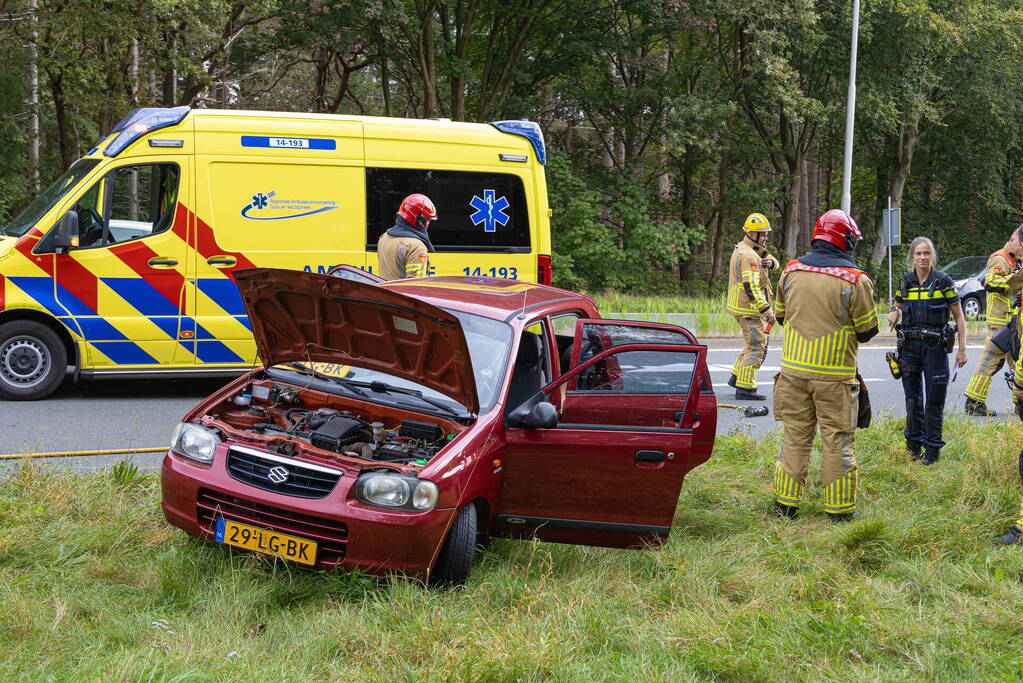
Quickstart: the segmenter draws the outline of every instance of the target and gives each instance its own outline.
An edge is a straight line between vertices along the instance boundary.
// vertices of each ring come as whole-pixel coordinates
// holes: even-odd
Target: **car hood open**
[[[479,405],[470,355],[460,321],[453,315],[421,300],[372,284],[318,274],[280,269],[253,268],[235,271],[234,275],[246,307],[261,360],[266,368],[279,364],[319,362],[342,364],[378,371],[415,382],[457,400],[473,414],[479,413]]]

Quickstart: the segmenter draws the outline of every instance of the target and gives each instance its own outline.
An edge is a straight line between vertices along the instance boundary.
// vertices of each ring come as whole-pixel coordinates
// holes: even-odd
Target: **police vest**
[[[914,272],[906,273],[898,285],[896,299],[902,298],[902,324],[904,329],[922,328],[940,331],[948,324],[951,304],[959,299],[953,287],[948,286],[947,277],[942,271],[934,270],[932,275],[930,284],[925,287],[918,282]]]

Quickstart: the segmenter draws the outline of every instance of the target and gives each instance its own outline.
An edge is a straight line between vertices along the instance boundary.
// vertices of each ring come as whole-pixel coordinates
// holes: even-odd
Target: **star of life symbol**
[[[483,193],[483,199],[475,194],[469,203],[476,211],[469,218],[475,226],[484,223],[484,232],[496,232],[496,223],[505,226],[511,218],[505,211],[511,205],[504,195],[495,199],[496,191],[491,189],[485,189]]]
[[[272,191],[268,194],[264,194],[263,192],[258,192],[252,196],[252,207],[258,209],[265,209],[270,198],[277,194]]]

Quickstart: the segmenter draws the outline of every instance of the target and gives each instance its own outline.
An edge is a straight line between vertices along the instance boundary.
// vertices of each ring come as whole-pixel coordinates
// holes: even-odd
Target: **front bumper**
[[[451,508],[418,513],[390,511],[365,505],[355,499],[353,490],[356,478],[346,473],[326,497],[317,499],[302,498],[260,489],[232,478],[226,469],[227,445],[219,445],[212,466],[204,466],[170,452],[164,458],[161,472],[162,508],[169,523],[195,536],[212,540],[217,516],[317,541],[319,547],[315,569],[327,570],[337,567],[375,574],[403,574],[424,579],[445,536],[454,512]]]

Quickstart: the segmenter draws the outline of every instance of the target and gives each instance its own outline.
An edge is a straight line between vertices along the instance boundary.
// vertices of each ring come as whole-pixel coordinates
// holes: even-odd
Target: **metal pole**
[[[892,288],[893,267],[892,254],[892,246],[891,239],[893,233],[891,207],[892,202],[891,195],[888,198],[888,230],[885,239],[887,243],[888,255],[888,262],[889,278],[888,287],[889,295],[888,299],[890,307],[893,303]]]
[[[851,190],[852,158],[856,89],[856,73],[859,15],[860,0],[853,0],[853,9],[849,84],[848,88],[844,159],[843,190],[841,200],[841,209],[847,213],[851,210]]]

